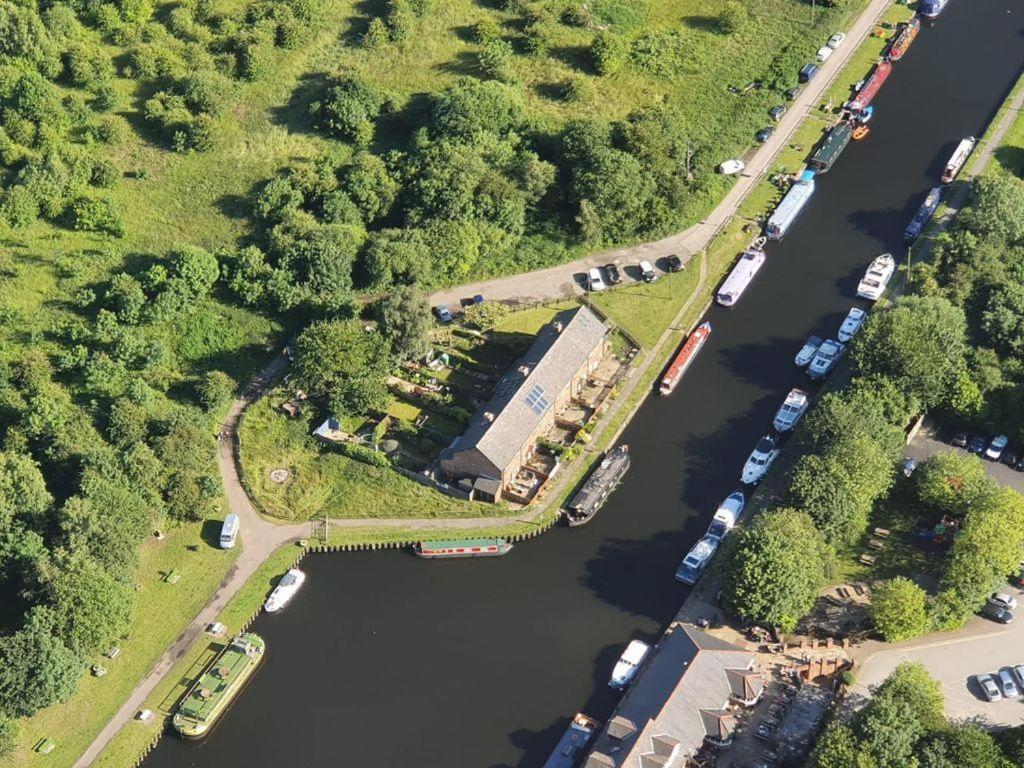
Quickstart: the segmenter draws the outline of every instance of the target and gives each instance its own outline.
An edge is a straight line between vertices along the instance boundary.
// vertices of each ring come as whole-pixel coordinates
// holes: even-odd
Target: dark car
[[[1024,455],[1022,455],[1018,462],[1012,467],[1017,471],[1024,472]]]
[[[794,87],[785,91],[784,96],[788,101],[792,101],[796,99],[799,94],[801,90],[799,87]]]
[[[978,613],[985,618],[1004,624],[1010,623],[1013,619],[1013,615],[1010,611],[1000,607],[991,603],[987,603]]]
[[[1002,457],[1001,462],[1008,467],[1013,468],[1020,462],[1020,455],[1012,451],[1006,451]]]
[[[779,105],[770,109],[768,113],[772,120],[778,122],[783,116],[787,112],[787,107],[784,105]]]
[[[615,264],[610,263],[605,266],[605,270],[607,277],[608,284],[614,285],[620,283],[622,279],[621,274],[618,268]]]
[[[983,454],[988,445],[988,441],[986,437],[982,436],[975,436],[970,442],[967,447],[968,452],[978,455]]]
[[[472,300],[473,304],[479,305],[484,303],[484,297],[480,294],[475,294]]]
[[[820,71],[820,67],[814,64],[809,63],[802,68],[799,73],[798,78],[801,83],[809,83],[816,75]]]
[[[448,307],[443,305],[434,307],[434,314],[441,323],[447,323],[452,321],[453,317]]]
[[[764,128],[757,132],[755,136],[756,140],[760,143],[764,143],[772,136],[774,132],[774,128],[769,126]]]
[[[668,257],[666,261],[669,272],[678,272],[684,269],[684,263],[678,255],[673,254]]]
[[[969,437],[967,432],[957,432],[950,443],[955,447],[966,448],[969,441]]]

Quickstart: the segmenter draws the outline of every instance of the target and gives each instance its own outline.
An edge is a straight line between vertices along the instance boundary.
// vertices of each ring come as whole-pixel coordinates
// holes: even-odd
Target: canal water
[[[791,360],[808,334],[833,335],[850,306],[863,268],[881,251],[903,255],[901,232],[961,137],[982,133],[1024,64],[1024,0],[953,0],[934,26],[926,28],[878,95],[871,137],[849,147],[830,174],[820,178],[816,195],[786,240],[768,247],[768,263],[736,308],[710,310],[713,336],[671,399],[649,398],[624,435],[634,454],[630,475],[590,526],[580,529],[558,528],[496,560],[428,563],[401,552],[319,555],[304,560],[308,584],[282,615],[260,617],[252,628],[269,642],[265,664],[211,736],[197,744],[166,737],[145,762],[146,768],[253,766],[417,766],[421,768],[540,766],[576,710],[604,719],[617,700],[606,684],[614,662],[629,638],[656,639],[687,593],[672,577],[677,563],[705,529],[717,503],[739,485],[740,468],[789,388],[806,382]]]

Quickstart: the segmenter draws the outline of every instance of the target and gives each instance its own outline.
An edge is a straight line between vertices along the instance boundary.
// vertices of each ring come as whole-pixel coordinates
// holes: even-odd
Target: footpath
[[[707,247],[718,232],[734,215],[749,192],[754,188],[802,123],[815,109],[836,78],[890,5],[892,0],[873,0],[848,31],[846,41],[822,66],[820,72],[803,90],[777,125],[774,134],[749,157],[743,173],[719,204],[705,219],[683,231],[660,240],[596,253],[565,264],[521,274],[477,282],[435,292],[430,297],[431,304],[456,308],[462,299],[479,294],[489,300],[521,304],[541,302],[579,295],[585,293],[580,276],[590,268],[615,263],[626,280],[632,279],[623,267],[636,265],[641,259],[656,264],[659,260],[674,254],[685,262]]]

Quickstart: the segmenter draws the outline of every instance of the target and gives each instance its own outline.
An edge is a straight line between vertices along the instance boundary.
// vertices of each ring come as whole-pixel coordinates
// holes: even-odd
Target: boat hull
[[[704,322],[689,337],[673,360],[662,379],[659,389],[660,394],[664,396],[671,395],[709,337],[711,332],[711,326],[709,322]]]
[[[462,546],[454,546],[438,548],[424,548],[423,543],[413,548],[416,556],[425,559],[459,559],[501,556],[508,553],[514,546],[503,540],[492,544],[482,545],[467,544]]]

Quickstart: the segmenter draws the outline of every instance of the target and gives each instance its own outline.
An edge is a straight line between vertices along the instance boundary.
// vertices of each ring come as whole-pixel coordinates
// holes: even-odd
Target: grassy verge
[[[597,294],[591,294],[589,300],[611,320],[636,340],[646,350],[651,350],[663,332],[667,328],[696,287],[699,279],[699,258],[694,257],[681,272],[664,275],[661,279],[653,283],[636,282]]]
[[[129,636],[120,644],[121,652],[117,659],[95,658],[108,672],[102,677],[85,676],[81,681],[77,692],[67,703],[47,708],[21,723],[21,738],[18,750],[4,762],[5,768],[20,768],[34,764],[41,758],[30,750],[40,739],[49,738],[56,742],[57,749],[46,757],[46,765],[58,768],[70,766],[189,621],[198,613],[234,562],[237,552],[221,550],[215,545],[220,521],[209,521],[169,531],[162,543],[151,538],[141,549],[141,564],[136,577],[138,602]],[[173,586],[162,579],[174,569],[181,575]]]

